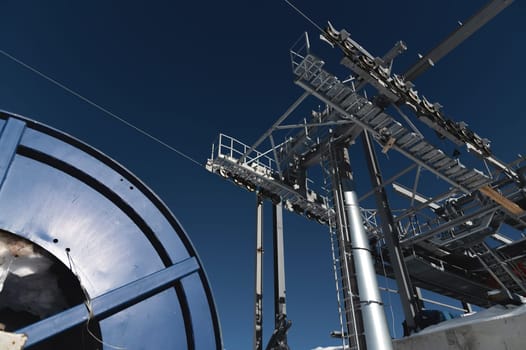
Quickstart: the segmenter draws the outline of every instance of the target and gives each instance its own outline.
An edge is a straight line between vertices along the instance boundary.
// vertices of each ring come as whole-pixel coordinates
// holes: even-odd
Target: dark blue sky
[[[340,53],[329,49],[316,39],[316,30],[282,1],[179,2],[93,1],[74,4],[70,1],[1,1],[0,48],[22,60],[203,163],[210,153],[210,146],[221,131],[248,143],[254,142],[303,91],[293,84],[288,53],[290,47],[303,31],[310,31],[315,52],[320,52],[333,70],[339,70]],[[239,189],[148,139],[6,58],[0,57],[0,108],[29,117],[64,131],[94,146],[126,166],[153,189],[168,205],[186,228],[204,263],[212,285],[221,319],[225,348],[231,350],[251,348],[253,303],[254,194]],[[455,120],[464,120],[482,136],[490,138],[496,154],[508,162],[525,149],[523,103],[526,96],[524,59],[526,4],[517,1],[417,81],[418,90],[443,104],[447,113]],[[373,54],[381,56],[398,40],[404,40],[410,49],[395,63],[394,71],[401,72],[455,28],[457,21],[464,21],[487,1],[363,1],[297,1],[298,6],[321,26],[329,19],[338,28],[344,27]],[[338,327],[328,236],[324,227],[287,213],[285,218],[288,312],[293,324],[289,337],[292,348],[307,349],[334,343],[327,334]],[[267,339],[272,326],[271,279],[266,279],[265,310]],[[266,263],[270,263],[271,254],[266,254]]]

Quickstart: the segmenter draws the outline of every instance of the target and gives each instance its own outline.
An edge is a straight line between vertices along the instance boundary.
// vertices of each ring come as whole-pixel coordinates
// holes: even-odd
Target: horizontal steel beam
[[[364,200],[371,195],[375,193],[378,189],[383,188],[395,181],[399,178],[404,175],[408,172],[417,167],[418,166],[414,163],[408,167],[403,170],[397,174],[396,174],[387,180],[382,182],[383,183],[379,186],[374,187],[374,188],[359,198],[359,202],[363,201]]]
[[[430,299],[425,298],[421,297],[420,299],[421,301],[444,307],[458,311],[464,312],[468,311],[462,307],[458,307],[450,304],[444,303]],[[400,292],[396,289],[385,287],[379,287],[380,290],[383,291],[395,294],[397,294]]]
[[[396,183],[392,184],[394,191],[410,199],[413,199],[422,204],[426,204],[430,209],[436,210],[440,208],[441,206],[434,202],[430,201],[430,198],[428,198],[401,185]]]
[[[400,243],[404,248],[408,246],[430,238],[435,235],[456,226],[464,223],[470,220],[487,215],[498,210],[498,205],[492,205],[478,211],[468,215],[464,215],[448,222],[427,232],[402,240]]]
[[[465,23],[452,33],[442,42],[423,57],[404,74],[406,80],[412,80],[421,74],[430,67],[437,63],[442,58],[450,52],[499,13],[513,2],[513,0],[493,0],[488,3],[474,15]]]

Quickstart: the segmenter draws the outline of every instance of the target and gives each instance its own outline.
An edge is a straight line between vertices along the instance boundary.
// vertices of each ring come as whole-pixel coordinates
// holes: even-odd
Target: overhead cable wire
[[[315,22],[297,7],[288,0],[284,0],[285,4],[286,3],[309,22],[321,32],[325,31]]]
[[[0,54],[1,54],[34,73],[78,98],[109,116],[117,120],[168,149],[174,152],[180,156],[188,160],[201,167],[204,167],[201,163],[190,156],[172,146],[146,131],[142,129],[123,118],[103,107],[60,82],[47,75],[30,65],[0,49]]]

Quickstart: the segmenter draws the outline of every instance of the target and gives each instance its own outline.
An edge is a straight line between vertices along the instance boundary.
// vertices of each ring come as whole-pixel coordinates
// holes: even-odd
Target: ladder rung
[[[438,150],[439,152],[440,153],[428,160],[428,164],[432,164],[444,159],[447,156],[442,152],[444,151]]]
[[[354,94],[353,90],[346,86],[332,99],[332,100],[337,103],[342,103],[349,95],[353,95]]]
[[[386,114],[382,112],[375,117],[371,120],[370,120],[369,124],[374,127],[375,127],[383,122],[387,119],[390,119],[390,117]]]
[[[418,157],[421,158],[419,159],[425,162],[425,159],[429,158],[429,154],[434,154],[434,153],[436,150],[432,145],[431,148],[424,151],[419,152],[419,153]]]
[[[428,144],[414,154],[415,156],[420,157],[433,150],[434,150],[434,147],[432,145]]]
[[[456,181],[460,182],[462,180],[458,180],[464,175],[468,173],[469,173],[470,169],[464,167],[462,170],[452,176],[452,180],[453,179]]]
[[[322,92],[325,92],[331,89],[334,85],[338,83],[339,81],[336,77],[332,76],[330,76],[319,88],[318,90]]]
[[[396,142],[400,147],[405,148],[409,147],[415,143],[421,140],[421,139],[416,133],[412,132],[407,134],[402,137]]]
[[[359,100],[358,102],[351,106],[352,108],[353,109],[349,108],[348,111],[353,113],[355,116],[357,118],[363,122],[365,122],[371,118],[372,117],[370,113],[371,109],[372,108],[367,107],[367,103],[363,101]]]
[[[352,105],[357,101],[356,95],[352,90],[347,87],[346,89],[348,89],[350,93],[350,94],[344,93],[345,98],[342,97],[341,103],[340,103],[344,110],[345,109],[346,109]]]
[[[317,64],[313,64],[313,65],[307,68],[305,72],[302,76],[304,80],[309,81],[316,79],[317,76],[322,72],[321,65]]]
[[[421,140],[421,141],[409,149],[409,152],[413,154],[414,154],[419,151],[422,150],[425,146],[430,145],[425,141]]]
[[[421,159],[425,162],[430,162],[439,155],[443,154],[443,152],[441,150],[435,149],[427,153],[423,155],[422,155]]]
[[[327,96],[331,99],[335,97],[345,86],[341,83],[340,82],[336,82],[326,93]]]
[[[331,75],[325,71],[322,70],[311,82],[311,83],[314,87],[318,87],[331,77]]]
[[[444,174],[450,176],[455,174],[467,168],[461,164],[457,164],[444,171]]]
[[[486,180],[484,177],[480,176],[481,175],[477,173],[477,174],[464,181],[464,184],[467,186],[474,186],[474,185]]]
[[[406,131],[404,127],[398,122],[394,121],[392,125],[388,128],[388,131],[391,137],[399,138],[401,133]]]
[[[367,102],[358,108],[359,109],[355,112],[360,117],[357,117],[363,121],[363,122],[368,124],[371,119],[375,117],[376,117],[377,113],[375,112],[377,112],[372,104],[368,102]]]
[[[373,128],[378,131],[379,130],[385,129],[389,127],[394,121],[392,118],[386,118]],[[390,136],[394,138],[394,136],[392,135]]]
[[[452,166],[458,163],[454,160],[450,158],[445,158],[445,159],[441,161],[434,164],[437,170],[441,171],[445,169],[449,169]]]
[[[474,189],[479,187],[487,182],[487,178],[478,178],[477,180],[469,183],[470,184],[464,185],[470,189]]]
[[[477,175],[476,171],[470,170],[468,172],[458,178],[457,181],[466,181],[471,178]]]

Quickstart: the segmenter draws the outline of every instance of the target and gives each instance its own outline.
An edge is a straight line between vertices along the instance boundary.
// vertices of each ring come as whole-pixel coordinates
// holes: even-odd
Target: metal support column
[[[338,167],[331,150],[331,155],[329,160],[332,177],[333,200],[337,230],[337,237],[339,253],[339,263],[341,283],[343,293],[344,311],[346,323],[346,332],[341,335],[344,339],[348,339],[349,347],[353,349],[361,350],[366,348],[365,341],[365,337],[361,312],[360,298],[357,292],[358,288],[357,284],[355,266],[352,259],[351,248],[351,241],[349,231],[349,227],[345,213],[342,188],[340,180]]]
[[[347,147],[334,145],[331,151],[331,159],[334,176],[333,187],[338,189],[335,193],[340,191],[343,201],[343,209],[344,218],[347,224],[351,247],[352,256],[360,300],[361,310],[367,350],[392,350],[392,344],[378,286],[371,252],[367,235],[365,231],[352,174]],[[343,214],[337,210],[335,215]]]
[[[263,310],[262,306],[263,290],[263,216],[263,198],[258,192],[257,196],[256,207],[256,246],[255,277],[256,275],[255,284],[255,307],[254,350],[262,350],[263,346],[262,338],[263,334]]]
[[[283,227],[283,214],[282,203],[273,204],[273,236],[274,282],[275,328],[266,348],[268,350],[288,350],[287,339],[287,332],[291,325],[291,321],[287,320],[286,305],[285,273],[284,256]]]
[[[411,333],[417,329],[416,319],[420,311],[419,302],[415,295],[415,291],[412,285],[399,242],[399,236],[398,227],[394,222],[392,214],[385,189],[382,185],[382,177],[373,143],[368,132],[364,130],[362,138],[364,147],[372,185],[376,189],[375,194],[378,212],[381,218],[382,230],[389,254],[389,261],[394,273],[398,287],[398,292],[404,314],[407,333]]]

